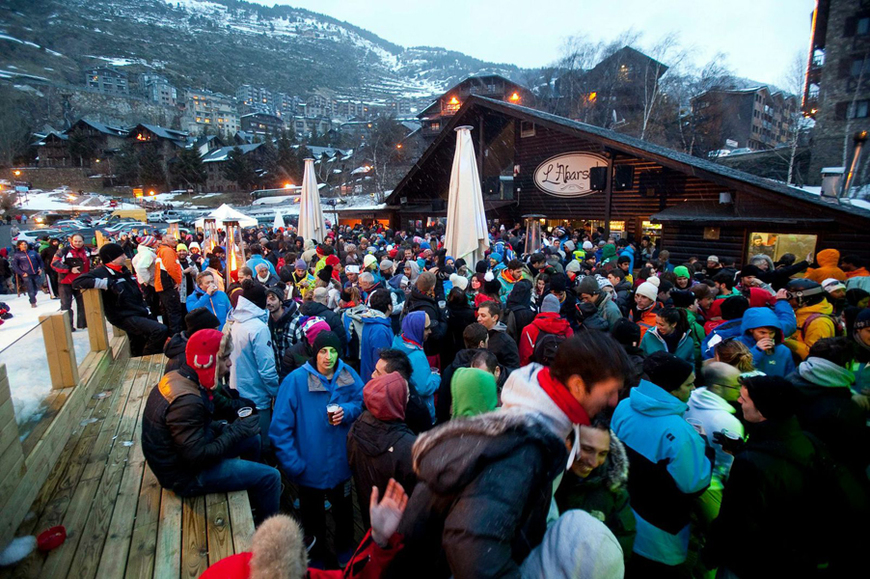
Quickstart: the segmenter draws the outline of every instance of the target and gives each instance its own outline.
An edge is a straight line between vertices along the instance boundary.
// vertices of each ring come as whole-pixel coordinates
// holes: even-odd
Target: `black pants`
[[[640,578],[650,578],[657,577],[671,579],[690,579],[691,576],[685,563],[674,566],[667,565],[644,557],[632,552],[627,563],[625,577],[629,579]]]
[[[169,329],[170,334],[173,335],[181,331],[182,327],[183,316],[184,316],[179,294],[176,288],[171,288],[158,292],[158,296],[160,301],[163,317],[163,322]]]
[[[149,355],[163,352],[163,350],[168,333],[167,327],[160,323],[145,317],[135,316],[131,316],[123,319],[117,326],[127,332],[130,339],[131,355],[135,356],[142,355]]]
[[[332,504],[332,512],[335,524],[335,547],[339,554],[353,548],[353,536],[354,530],[353,511],[350,479],[331,489],[316,489],[302,486],[298,486],[300,505],[300,514],[305,534],[315,536],[317,540],[310,554],[311,559],[317,561],[323,561],[328,557],[333,558],[336,553],[329,553],[326,540],[326,515],[324,503],[324,497]]]
[[[60,284],[59,290],[59,294],[61,305],[61,311],[69,311],[71,324],[73,328],[83,329],[87,327],[87,323],[82,292],[73,288],[70,284]],[[73,297],[75,299],[77,314],[74,321],[72,307]]]

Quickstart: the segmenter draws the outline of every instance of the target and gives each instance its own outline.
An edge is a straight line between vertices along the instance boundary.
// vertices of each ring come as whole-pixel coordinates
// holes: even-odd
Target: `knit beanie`
[[[611,330],[611,334],[616,341],[623,346],[637,347],[641,339],[641,333],[640,328],[637,324],[626,318],[619,318],[614,324]]]
[[[334,267],[340,264],[340,260],[337,256],[333,254],[326,257],[325,262],[328,265]]]
[[[672,392],[681,386],[692,373],[694,369],[693,365],[674,355],[663,351],[656,351],[644,360],[643,368],[644,372],[651,382],[668,392]]]
[[[479,273],[480,274],[486,273],[486,272],[488,268],[488,262],[484,260],[480,260],[476,263],[475,268],[475,273]]]
[[[581,294],[598,295],[600,292],[600,287],[595,277],[590,275],[583,278],[576,287],[576,291],[578,295]]]
[[[579,261],[575,260],[570,261],[565,268],[565,271],[570,273],[571,272],[577,273],[577,272],[581,271],[581,267]]]
[[[673,290],[670,295],[674,306],[680,308],[688,308],[695,304],[695,294],[688,290]]]
[[[449,279],[453,286],[458,288],[463,291],[466,290],[469,282],[468,279],[455,273],[450,275]]]
[[[568,282],[567,276],[562,273],[555,273],[550,278],[550,291],[558,293],[566,291]]]
[[[498,279],[495,279],[491,272],[487,272],[489,273],[485,274],[484,289],[485,293],[490,295],[494,295],[498,294],[501,288],[501,284]]]
[[[209,390],[215,386],[215,374],[218,352],[223,334],[215,329],[201,329],[189,337],[185,350],[186,364],[196,372],[200,385]]]
[[[739,296],[733,296],[723,300],[720,306],[721,313],[724,320],[731,320],[741,318],[749,307],[749,300],[740,294]]]
[[[261,309],[265,309],[266,305],[266,293],[265,288],[262,284],[254,282],[251,280],[244,280],[242,297],[249,301]]]
[[[322,349],[328,347],[333,347],[338,353],[341,348],[341,343],[337,335],[331,331],[323,331],[317,334],[313,344],[312,349],[314,356]]]
[[[684,278],[691,279],[688,268],[684,266],[678,266],[674,269],[674,273],[677,278],[683,277]]]
[[[659,277],[655,276],[651,276],[646,280],[645,281],[653,285],[657,288],[661,288],[661,280]]]
[[[271,287],[267,287],[265,291],[267,296],[270,294],[274,294],[276,298],[280,301],[284,301],[286,294],[286,285],[280,282]]]
[[[739,278],[750,276],[758,277],[763,272],[756,266],[751,264],[747,264],[741,268],[741,270],[738,275]]]
[[[379,268],[381,272],[385,272],[393,268],[394,266],[394,262],[389,259],[385,259],[380,263]]]
[[[155,237],[148,235],[150,236],[145,236],[137,238],[137,242],[139,245],[143,245],[147,247],[153,247],[157,245],[157,241]]]
[[[870,308],[864,308],[857,316],[854,323],[853,327],[856,331],[861,329],[870,328]]]
[[[317,274],[318,279],[324,282],[328,283],[332,277],[333,269],[332,265],[325,265]]]
[[[772,420],[789,418],[795,413],[797,392],[793,385],[785,378],[778,376],[754,376],[743,379],[742,385],[746,387],[749,396],[757,410],[767,419]]]
[[[642,296],[654,301],[658,298],[658,287],[647,280],[639,285],[635,293]]]
[[[369,268],[373,265],[377,263],[377,259],[374,255],[370,254],[368,254],[363,258],[363,262],[364,268],[368,269]]]
[[[330,327],[323,317],[313,316],[307,319],[302,326],[302,330],[308,343],[309,344],[313,344],[318,334],[324,331],[330,331]]]
[[[188,251],[188,247],[184,244],[182,243],[178,243],[176,247],[176,251]]]
[[[594,246],[592,242],[587,240],[588,241],[583,242],[582,247],[586,252],[590,251],[594,249]]]
[[[109,243],[102,246],[99,251],[99,256],[102,263],[105,264],[109,263],[124,254],[124,251],[119,244]]]
[[[307,264],[304,260],[300,258],[301,259],[297,259],[294,265],[295,270],[296,269],[303,270],[307,270],[308,268]]]
[[[219,319],[209,310],[205,307],[200,307],[189,312],[184,318],[186,331],[189,337],[200,330],[207,329],[217,329],[220,325]]]
[[[553,294],[549,294],[544,297],[540,309],[541,313],[559,313],[561,309],[561,305],[557,297]]]

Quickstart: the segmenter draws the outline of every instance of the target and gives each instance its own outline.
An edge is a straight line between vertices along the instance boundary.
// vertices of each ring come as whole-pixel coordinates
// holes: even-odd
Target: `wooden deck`
[[[47,554],[35,552],[17,566],[0,570],[0,578],[41,577],[55,579],[109,579],[131,577],[170,579],[182,577],[197,577],[211,564],[228,555],[248,549],[254,528],[246,492],[222,493],[184,500],[161,487],[145,462],[140,444],[142,411],[148,394],[163,372],[164,356],[157,356],[116,360],[94,390],[61,453],[26,517],[17,529],[16,536],[37,534],[50,527],[63,524],[67,531],[67,540],[62,546]]]

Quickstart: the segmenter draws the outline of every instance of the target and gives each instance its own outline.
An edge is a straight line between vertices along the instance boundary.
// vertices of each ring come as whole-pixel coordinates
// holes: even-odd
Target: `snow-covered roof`
[[[202,158],[202,163],[222,162],[227,160],[230,152],[237,148],[241,150],[243,154],[247,154],[262,146],[262,143],[257,143],[255,144],[249,144],[221,147],[208,152]]]
[[[123,129],[109,126],[99,122],[82,118],[72,125],[72,127],[63,132],[69,134],[77,124],[83,123],[100,132],[111,136],[122,137],[126,136],[129,132]]]
[[[826,167],[821,169],[821,173],[838,174],[843,174],[845,171],[845,167],[840,166],[842,167]]]

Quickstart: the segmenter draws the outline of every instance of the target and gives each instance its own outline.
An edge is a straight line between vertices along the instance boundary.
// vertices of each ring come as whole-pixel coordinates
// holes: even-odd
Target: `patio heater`
[[[227,256],[225,277],[227,286],[232,282],[231,274],[236,271],[246,263],[241,235],[240,221],[224,221],[223,224],[226,234],[226,256]]]
[[[201,250],[204,255],[211,252],[219,243],[216,222],[215,218],[205,218],[203,222],[203,229],[204,241]]]
[[[166,233],[172,235],[176,240],[176,241],[180,240],[179,222],[175,221],[169,223],[167,228]]]
[[[546,218],[546,215],[536,214],[528,214],[523,216],[525,221],[526,235],[525,250],[526,254],[531,254],[539,251],[543,248],[541,228],[541,220]]]
[[[868,137],[868,131],[859,131],[854,134],[853,141],[854,146],[851,161],[847,169],[845,176],[841,180],[841,188],[837,197],[838,200],[849,197],[852,184],[859,167],[862,151]]]

